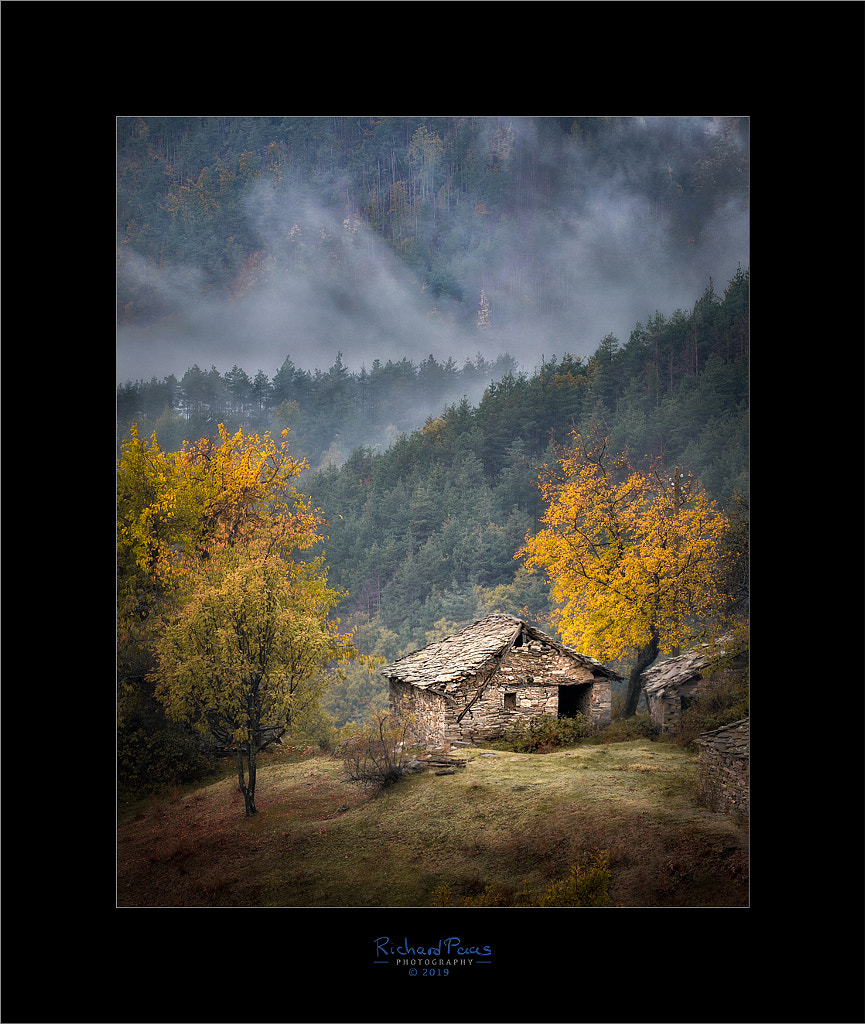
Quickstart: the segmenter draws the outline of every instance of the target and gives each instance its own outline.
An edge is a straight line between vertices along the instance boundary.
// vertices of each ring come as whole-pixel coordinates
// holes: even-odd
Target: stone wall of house
[[[524,646],[512,648],[498,674],[507,681],[516,681],[525,683],[542,682],[546,685],[556,685],[564,681],[592,682],[593,678],[592,670],[587,666],[581,666],[552,648],[537,641],[531,641]]]
[[[458,712],[449,716],[449,738],[482,740],[496,738],[513,728],[522,720],[536,718],[542,715],[558,715],[558,688],[530,685],[523,685],[513,682],[489,686],[481,699],[472,706],[460,723],[455,723]],[[506,695],[513,695],[513,706],[506,699]]]
[[[612,720],[612,701],[613,697],[611,680],[603,677],[595,680],[590,692],[588,717],[592,730],[598,730],[610,725]]]
[[[447,738],[447,727],[446,700],[439,695],[413,686],[409,684],[391,680],[389,684],[389,701],[392,710],[403,719],[412,718],[407,733],[407,739],[417,743],[427,743],[443,745]]]
[[[701,802],[711,810],[749,818],[749,719],[745,719],[702,734],[695,739],[699,747],[698,770],[698,785]]]
[[[675,689],[660,695],[647,694],[650,718],[662,736],[675,734],[679,731],[682,708],[682,698],[686,701],[696,695],[703,683],[702,679],[698,678],[692,681],[681,684]]]

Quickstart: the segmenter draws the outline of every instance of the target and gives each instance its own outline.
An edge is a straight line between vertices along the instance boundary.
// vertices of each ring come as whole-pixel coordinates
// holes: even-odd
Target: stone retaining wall
[[[749,819],[749,719],[744,719],[702,734],[695,739],[699,747],[698,774],[699,795],[702,803],[711,810],[724,813],[731,813]]]

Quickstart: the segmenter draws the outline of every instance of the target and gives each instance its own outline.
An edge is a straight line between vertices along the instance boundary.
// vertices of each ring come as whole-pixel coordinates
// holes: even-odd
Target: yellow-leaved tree
[[[177,577],[178,609],[157,640],[156,694],[172,720],[189,723],[235,754],[239,786],[248,816],[256,813],[255,799],[257,754],[271,743],[279,741],[297,718],[316,706],[329,680],[329,673],[357,655],[348,637],[340,633],[339,620],[330,615],[342,595],[329,587],[322,558],[304,562],[293,554],[314,542],[316,536],[308,531],[298,535],[290,518],[275,518],[266,525],[248,523],[232,532],[221,526],[210,540],[205,558],[198,554],[167,554],[164,559],[165,573]]]
[[[215,530],[220,529],[228,542],[245,523],[265,523],[272,513],[292,513],[300,530],[304,516],[312,529],[316,525],[293,486],[306,463],[293,459],[288,450],[287,429],[278,444],[269,435],[245,434],[240,430],[231,436],[220,423],[220,444],[207,439],[185,444],[180,454],[162,451],[154,435],[147,444],[133,427],[123,446],[117,474],[117,560],[118,594],[121,612],[145,617],[153,601],[164,593],[166,577],[154,569],[167,551],[205,551]]]
[[[282,736],[301,713],[316,703],[330,672],[355,654],[350,637],[341,634],[333,610],[342,595],[328,587],[324,559],[304,556],[321,538],[322,516],[294,486],[304,464],[290,457],[285,430],[279,443],[266,435],[230,434],[220,424],[220,444],[204,439],[173,455],[162,451],[153,437],[148,447],[133,431],[118,465],[118,648],[121,734],[125,707],[138,708],[145,680],[171,720],[193,725],[236,753],[239,785],[248,815],[255,813],[256,754]]]
[[[636,468],[624,457],[614,457],[609,450],[609,439],[594,431],[586,435],[572,432],[570,446],[557,452],[557,462],[540,480],[546,508],[540,532],[527,538],[515,557],[547,573],[557,608],[552,617],[565,642],[599,659],[620,660],[636,655],[629,677],[623,716],[633,716],[639,703],[641,674],[661,652],[668,653],[696,640],[721,622],[730,603],[724,589],[729,553],[722,543],[729,530],[729,521],[696,481],[656,464]]]
[[[273,509],[285,511],[296,503],[294,483],[305,464],[290,457],[285,432],[278,444],[269,436],[230,434],[220,425],[220,444],[207,439],[185,444],[180,454],[162,451],[154,434],[147,443],[133,427],[123,445],[117,468],[117,641],[120,725],[141,716],[139,709],[149,702],[145,679],[152,666],[154,635],[161,625],[161,614],[173,599],[171,588],[178,575],[165,574],[164,556],[169,552],[191,555],[206,552],[217,527],[229,538],[246,522],[263,522]],[[290,509],[300,521],[312,511],[300,506]]]

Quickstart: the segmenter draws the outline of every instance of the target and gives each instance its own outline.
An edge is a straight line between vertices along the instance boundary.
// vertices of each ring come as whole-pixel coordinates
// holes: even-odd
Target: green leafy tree
[[[317,706],[327,681],[328,666],[355,656],[349,640],[339,633],[338,621],[330,616],[341,595],[329,587],[321,558],[306,564],[291,557],[290,551],[318,539],[308,525],[299,535],[290,521],[277,521],[268,529],[245,527],[232,538],[224,528],[204,554],[175,560],[169,557],[166,571],[182,579],[183,598],[178,611],[157,642],[156,692],[171,719],[190,723],[235,753],[239,783],[247,816],[255,814],[257,753],[283,736],[297,717]]]

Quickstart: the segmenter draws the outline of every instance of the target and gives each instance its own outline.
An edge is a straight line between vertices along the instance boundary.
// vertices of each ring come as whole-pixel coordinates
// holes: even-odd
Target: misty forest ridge
[[[373,374],[350,373],[339,361],[325,373],[298,371],[288,360],[271,382],[261,375],[256,384],[243,372],[192,371],[183,378],[124,385],[117,390],[120,438],[136,423],[143,438],[153,429],[165,450],[179,450],[184,440],[214,435],[219,424],[278,434],[287,425],[293,455],[307,458],[313,468],[302,475],[300,486],[327,518],[327,535],[318,552],[326,556],[331,582],[348,594],[339,613],[364,650],[390,661],[496,609],[520,616],[526,607],[543,624],[552,608],[546,582],[514,561],[514,555],[543,513],[537,473],[572,429],[605,422],[614,445],[651,458],[661,454],[699,477],[715,499],[740,514],[749,489],[749,361],[748,272],[738,271],[721,296],[708,289],[691,310],[636,326],[624,347],[607,340],[589,360],[548,360],[533,376],[511,370],[487,386],[476,406],[465,398],[445,406],[415,431],[398,431],[393,422],[422,406],[435,369],[446,380],[448,370],[430,359],[418,368],[406,360],[375,367]],[[383,680],[356,665],[347,667],[345,680],[331,687],[322,704],[339,728],[385,700]],[[476,363],[451,377],[457,385],[478,371]]]
[[[193,365],[225,372],[235,365],[273,375],[288,355],[302,371],[331,366],[338,352],[351,372],[405,358],[417,366],[432,354],[440,364],[512,355],[528,373],[556,354],[588,357],[608,334],[624,342],[636,322],[692,305],[710,282],[725,283],[748,261],[749,119],[724,117],[514,117],[492,116],[380,117],[120,117],[117,122],[118,176],[118,382],[184,374]]]

